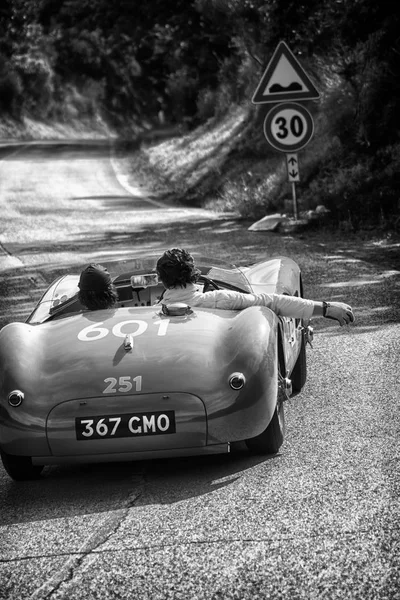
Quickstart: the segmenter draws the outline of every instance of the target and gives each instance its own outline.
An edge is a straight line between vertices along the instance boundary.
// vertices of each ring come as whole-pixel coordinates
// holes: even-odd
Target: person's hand
[[[351,307],[345,303],[337,302],[323,302],[323,317],[335,320],[339,322],[341,326],[354,322],[354,315]]]

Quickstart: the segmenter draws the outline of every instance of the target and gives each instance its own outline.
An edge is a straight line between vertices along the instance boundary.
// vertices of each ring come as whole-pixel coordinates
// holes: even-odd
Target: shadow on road
[[[40,480],[25,482],[13,482],[0,467],[0,475],[2,491],[1,499],[0,526],[26,522],[59,518],[116,510],[126,507],[126,501],[130,495],[140,494],[139,505],[172,504],[186,499],[205,495],[231,484],[255,466],[272,460],[279,460],[279,455],[267,457],[251,456],[243,444],[234,444],[232,453],[224,455],[153,460],[149,461],[45,467]]]
[[[111,144],[115,150],[122,151],[132,151],[140,147],[142,141],[139,137],[137,140],[112,140],[105,138],[103,139],[80,139],[62,140],[22,141],[0,144],[0,160],[4,160],[11,161],[16,160],[20,161],[25,155],[33,162],[37,162],[48,161],[50,150],[53,161],[59,159],[65,161],[70,157],[76,160],[92,160],[96,161],[100,158],[109,156]]]

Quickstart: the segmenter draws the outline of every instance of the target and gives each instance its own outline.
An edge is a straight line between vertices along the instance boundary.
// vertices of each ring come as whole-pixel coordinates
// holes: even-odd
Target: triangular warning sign
[[[302,67],[285,42],[281,41],[278,45],[267,67],[255,92],[252,99],[252,104],[257,104],[288,101],[291,100],[302,100],[317,99],[321,96]]]

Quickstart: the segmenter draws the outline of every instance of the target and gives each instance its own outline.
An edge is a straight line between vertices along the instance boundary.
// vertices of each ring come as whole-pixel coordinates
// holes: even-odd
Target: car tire
[[[38,479],[43,469],[43,465],[33,465],[31,457],[25,456],[17,456],[8,454],[2,451],[1,454],[1,458],[4,468],[10,477],[16,481],[20,481]]]
[[[268,426],[262,433],[255,437],[245,441],[247,447],[252,454],[264,455],[269,454],[274,454],[278,452],[284,440],[285,431],[284,402],[287,398],[286,394],[282,386],[278,383],[278,394],[276,407],[272,418]]]
[[[301,345],[299,355],[296,362],[291,375],[292,387],[292,396],[297,395],[302,389],[306,382],[307,376],[306,348],[305,335],[305,331],[303,331]]]

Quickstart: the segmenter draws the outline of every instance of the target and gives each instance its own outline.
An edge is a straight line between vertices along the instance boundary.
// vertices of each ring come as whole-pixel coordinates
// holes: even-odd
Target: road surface
[[[400,600],[399,347],[399,285],[398,244],[386,239],[380,242],[354,242],[316,235],[299,237],[249,233],[246,225],[228,215],[166,205],[149,194],[132,173],[122,172],[107,143],[36,144],[0,148],[0,204],[2,216],[0,248],[2,326],[12,320],[23,320],[52,277],[87,261],[127,255],[134,250],[182,245],[243,263],[266,255],[289,254],[301,263],[308,297],[345,300],[354,305],[357,321],[353,328],[338,328],[332,323],[317,319],[314,349],[308,349],[309,378],[303,393],[286,404],[287,437],[278,456],[252,457],[240,443],[230,455],[108,465],[46,467],[42,480],[16,484],[0,469],[0,599],[135,599],[285,599]]]

